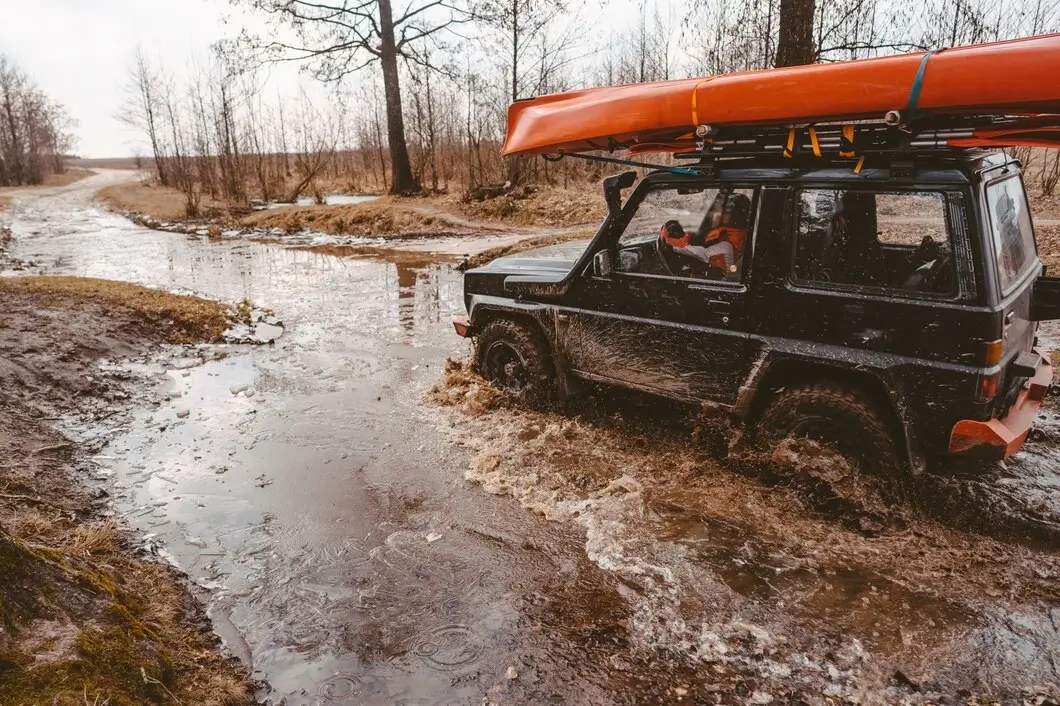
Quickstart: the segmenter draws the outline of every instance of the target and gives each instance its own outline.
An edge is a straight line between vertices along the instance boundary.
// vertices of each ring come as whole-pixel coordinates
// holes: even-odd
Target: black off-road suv
[[[854,167],[849,160],[796,160],[767,155],[700,160],[691,167],[661,169],[645,176],[622,203],[622,191],[635,185],[636,173],[628,172],[603,181],[609,213],[593,239],[502,258],[464,274],[467,315],[454,321],[458,334],[475,338],[479,373],[495,384],[537,395],[570,392],[580,379],[630,388],[681,401],[713,405],[743,421],[760,440],[806,435],[837,447],[866,468],[918,473],[931,461],[954,454],[999,460],[1021,448],[1053,377],[1048,354],[1037,346],[1037,320],[1060,317],[1060,278],[1044,277],[1018,163],[1001,152],[908,149],[871,155]]]

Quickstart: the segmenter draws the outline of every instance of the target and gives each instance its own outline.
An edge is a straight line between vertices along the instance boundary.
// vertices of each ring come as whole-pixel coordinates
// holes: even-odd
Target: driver
[[[739,263],[742,258],[746,239],[751,205],[749,198],[743,194],[722,192],[717,197],[706,215],[698,233],[685,232],[676,221],[668,221],[661,230],[661,237],[675,252],[698,261],[713,270],[720,270],[723,276],[735,275],[739,270]]]

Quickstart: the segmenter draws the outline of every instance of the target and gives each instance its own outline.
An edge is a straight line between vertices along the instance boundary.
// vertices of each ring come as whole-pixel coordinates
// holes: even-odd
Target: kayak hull
[[[646,143],[668,144],[691,139],[696,125],[778,125],[882,118],[889,110],[907,112],[910,107],[936,115],[986,114],[1029,115],[1060,112],[1060,33],[1011,41],[853,61],[738,73],[702,78],[607,87],[550,95],[513,103],[508,110],[508,132],[502,154],[567,153],[606,149],[623,149]],[[919,91],[913,90],[918,74],[921,78]]]

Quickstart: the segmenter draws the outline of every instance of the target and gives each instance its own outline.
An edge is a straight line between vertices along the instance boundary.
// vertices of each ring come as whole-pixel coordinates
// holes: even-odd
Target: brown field
[[[152,183],[130,182],[106,187],[100,191],[97,198],[113,210],[146,216],[161,221],[184,220],[187,214],[185,194],[178,189],[160,186]],[[227,216],[247,211],[246,207],[212,199],[204,196],[199,205],[200,214],[205,217]]]
[[[149,158],[139,159],[140,165],[135,157],[123,157],[120,158],[71,159],[67,162],[70,166],[88,169],[96,168],[107,169],[122,169],[126,170],[145,169],[152,168],[153,164],[153,160]]]
[[[433,205],[430,200],[415,200],[384,197],[376,201],[352,205],[291,207],[258,212],[240,219],[239,225],[246,228],[278,229],[291,233],[308,230],[333,234],[345,234],[366,236],[423,234],[454,231],[466,225],[445,212],[427,208]]]
[[[479,202],[473,201],[465,202],[454,196],[444,197],[441,202],[452,207],[466,217],[484,221],[501,222],[512,225],[565,227],[600,222],[606,214],[606,206],[597,184],[587,184],[579,189],[564,189],[557,187],[531,187],[515,190],[512,195],[505,195]]]
[[[10,187],[0,187],[0,194],[18,189],[48,187],[56,187],[68,185],[90,176],[94,173],[91,170],[79,168],[68,168],[63,173],[46,175],[43,184],[26,186]],[[0,196],[0,210],[3,210],[3,204],[7,197]]]
[[[291,207],[255,213],[242,219],[239,224],[247,228],[277,228],[290,233],[308,230],[328,233],[369,236],[453,232],[470,232],[517,227],[564,227],[595,223],[602,219],[605,209],[600,196],[592,192],[538,187],[532,191],[521,191],[518,196],[503,196],[480,202],[467,202],[455,195],[423,197],[383,197],[376,201],[356,205]]]

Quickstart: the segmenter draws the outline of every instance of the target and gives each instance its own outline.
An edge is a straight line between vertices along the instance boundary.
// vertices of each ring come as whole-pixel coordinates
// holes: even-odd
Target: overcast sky
[[[0,0],[0,52],[15,60],[50,96],[64,104],[78,122],[78,153],[87,157],[130,156],[140,141],[137,135],[114,118],[120,108],[123,84],[136,46],[140,44],[150,56],[157,57],[167,67],[185,67],[193,54],[206,57],[210,44],[230,32],[223,19],[232,12],[225,0]]]

